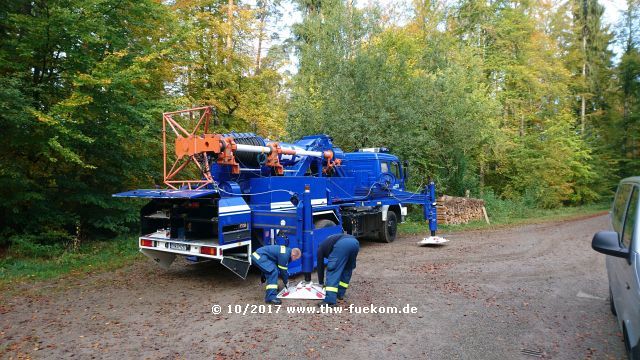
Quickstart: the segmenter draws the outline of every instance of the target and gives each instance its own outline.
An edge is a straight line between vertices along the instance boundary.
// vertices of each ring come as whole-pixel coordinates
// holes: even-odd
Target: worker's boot
[[[317,303],[317,306],[320,307],[326,306],[330,307],[334,307],[337,305],[335,304],[330,303],[323,301],[321,301]]]
[[[267,304],[280,305],[282,304],[282,301],[281,300],[276,298],[277,299],[268,300],[270,301],[265,301]]]

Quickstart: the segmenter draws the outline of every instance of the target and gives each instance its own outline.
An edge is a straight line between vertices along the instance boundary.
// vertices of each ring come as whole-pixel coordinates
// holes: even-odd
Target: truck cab
[[[402,222],[407,214],[407,208],[400,199],[389,195],[395,193],[401,193],[405,191],[406,171],[398,157],[390,154],[388,148],[365,148],[355,152],[345,153],[341,168],[345,180],[352,183],[354,197],[350,200],[344,202],[342,207],[343,225],[345,232],[360,238],[371,238],[386,242],[393,242],[396,236],[397,225]],[[346,184],[341,184],[336,192],[337,194]]]
[[[405,190],[406,172],[398,158],[388,152],[389,150],[385,148],[368,148],[345,154],[345,159],[343,163],[346,176],[355,178],[356,195],[365,196],[377,195],[381,196],[388,193],[388,189],[401,190]]]

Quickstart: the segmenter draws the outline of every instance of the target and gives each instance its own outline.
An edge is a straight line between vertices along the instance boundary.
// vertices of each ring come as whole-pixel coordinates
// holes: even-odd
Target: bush
[[[65,246],[60,243],[43,243],[41,238],[33,235],[21,235],[19,236],[15,236],[10,239],[10,246],[8,252],[8,256],[19,258],[32,258],[49,259],[54,258],[62,254],[65,250]]]
[[[482,197],[485,201],[485,207],[490,218],[494,221],[501,222],[510,218],[521,218],[526,217],[528,212],[530,212],[532,208],[535,208],[535,199],[531,196],[527,196],[527,193],[523,198],[509,199],[504,199],[497,196],[493,191],[489,189],[484,194]]]

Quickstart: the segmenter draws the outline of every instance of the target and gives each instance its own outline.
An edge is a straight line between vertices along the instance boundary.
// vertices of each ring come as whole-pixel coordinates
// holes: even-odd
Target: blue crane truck
[[[316,265],[316,251],[319,243],[329,235],[344,232],[359,238],[372,238],[384,242],[393,242],[397,233],[397,224],[405,220],[408,204],[421,205],[433,237],[437,229],[435,184],[429,179],[421,192],[416,193],[405,191],[408,166],[384,148],[361,149],[355,152],[344,152],[333,144],[331,137],[322,134],[307,136],[293,143],[277,143],[251,133],[214,134],[209,131],[211,118],[216,112],[212,106],[163,114],[164,189],[142,189],[115,194],[116,197],[142,198],[151,200],[140,210],[141,234],[139,241],[140,251],[167,269],[178,255],[193,261],[215,259],[244,279],[251,264],[251,252],[264,245],[278,244],[301,248],[302,257],[288,266],[289,275],[302,273],[308,282]],[[180,121],[186,117],[193,123],[198,122],[190,132]]]

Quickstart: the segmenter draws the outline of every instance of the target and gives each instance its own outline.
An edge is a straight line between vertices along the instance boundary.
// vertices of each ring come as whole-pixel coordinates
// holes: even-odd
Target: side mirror
[[[409,162],[408,160],[404,160],[403,163],[403,177],[405,181],[408,179]]]
[[[592,243],[592,247],[594,250],[604,254],[622,258],[626,258],[630,255],[628,249],[622,248],[619,246],[618,233],[613,231],[600,231],[593,236]]]

